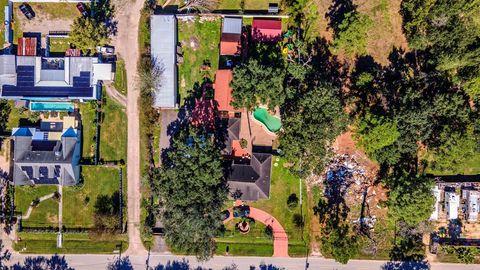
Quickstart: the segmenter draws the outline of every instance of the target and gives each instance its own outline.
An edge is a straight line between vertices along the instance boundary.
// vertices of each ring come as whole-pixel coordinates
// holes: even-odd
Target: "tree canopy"
[[[398,131],[396,122],[386,119],[382,116],[378,116],[368,113],[366,115],[358,120],[356,126],[357,131],[355,136],[358,142],[358,145],[364,149],[370,157],[378,160],[381,153],[382,149],[391,145],[396,142],[400,135],[400,132]]]
[[[280,145],[288,160],[298,164],[301,157],[303,170],[308,171],[320,172],[323,168],[323,164],[328,153],[327,149],[332,142],[345,128],[349,120],[343,110],[339,94],[339,89],[331,84],[323,84],[305,93],[294,102],[285,105],[282,122],[283,126],[283,130],[280,135]]]
[[[448,73],[454,82],[460,83],[472,97],[478,98],[480,94],[480,23],[478,20],[478,14],[480,14],[480,1],[462,0],[457,1],[441,0],[436,1],[404,0],[402,3],[402,12],[404,19],[404,27],[407,38],[411,47],[429,52],[431,56],[427,60],[436,65],[437,69]]]
[[[283,69],[275,67],[260,64],[256,59],[252,59],[233,69],[233,79],[231,86],[233,90],[232,95],[233,98],[232,105],[237,108],[245,107],[250,110],[254,109],[259,103],[268,105],[269,109],[273,109],[283,103],[286,97],[284,90],[283,83],[285,76]]]
[[[91,17],[82,16],[75,19],[71,27],[72,29],[69,35],[71,42],[79,49],[85,54],[89,55],[95,53],[96,49],[96,46],[103,46],[109,43],[110,40],[109,35],[109,31],[106,25],[102,22],[100,22]]]
[[[423,177],[416,177],[407,173],[402,173],[398,175],[391,176],[391,179],[387,180],[387,186],[391,189],[388,195],[388,215],[395,220],[404,222],[410,226],[418,225],[419,223],[428,219],[433,211],[433,207],[435,199],[432,192],[434,182]]]
[[[338,31],[336,31],[334,40],[332,46],[332,50],[334,54],[338,54],[340,51],[344,51],[346,55],[351,57],[358,56],[366,55],[367,53],[366,49],[367,45],[367,35],[369,30],[372,25],[372,21],[367,15],[361,14],[357,12],[351,11],[353,12],[346,13],[343,20],[338,27]]]
[[[198,130],[192,128],[181,131],[178,137],[174,139],[172,148],[161,168],[155,169],[151,176],[154,187],[154,191],[161,201],[161,218],[165,227],[165,238],[168,244],[173,248],[195,254],[199,259],[204,260],[212,257],[216,246],[213,238],[217,236],[222,226],[221,217],[221,210],[227,197],[227,192],[221,160],[220,152],[207,135]]]

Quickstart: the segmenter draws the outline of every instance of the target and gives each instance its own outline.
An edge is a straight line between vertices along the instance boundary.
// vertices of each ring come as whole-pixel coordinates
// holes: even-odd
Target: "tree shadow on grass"
[[[357,7],[353,2],[352,0],[335,0],[329,8],[325,16],[329,21],[328,25],[332,29],[333,29],[335,33],[337,33],[340,25],[345,18],[346,13],[355,12]]]

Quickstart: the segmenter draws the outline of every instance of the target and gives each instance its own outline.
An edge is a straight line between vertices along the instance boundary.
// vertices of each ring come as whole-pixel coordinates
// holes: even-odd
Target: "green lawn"
[[[217,10],[240,10],[241,8],[241,1],[239,0],[223,0],[218,2]]]
[[[100,158],[106,161],[119,160],[126,160],[127,146],[127,117],[125,113],[125,109],[115,101],[106,95],[102,106],[102,110],[104,114],[100,132]]]
[[[124,109],[117,102],[110,98],[104,93],[104,100],[102,109],[104,114],[100,132],[100,159],[107,161],[126,159],[127,131],[127,121]],[[95,149],[95,140],[94,140],[96,131],[95,116],[95,102],[78,103],[82,118],[83,129],[82,132],[82,154],[83,158],[93,158]]]
[[[28,227],[41,227],[58,226],[58,202],[53,199],[47,199],[36,206],[38,207],[33,208],[32,212],[29,218],[22,221],[22,225]],[[58,190],[56,186],[35,185],[37,186],[15,186],[15,200],[16,212],[21,212],[23,216],[27,211],[32,201],[40,197],[53,193]]]
[[[21,239],[18,243],[14,244],[14,249],[23,253],[49,254],[60,253],[80,254],[91,253],[112,253],[117,252],[121,248],[124,252],[128,247],[128,241],[126,235],[111,236],[110,240],[99,240],[91,239],[88,234],[63,234],[63,247],[60,249],[56,248],[56,240],[57,235],[53,233],[19,233],[18,235]]]
[[[49,19],[70,19],[72,20],[81,15],[76,7],[76,3],[29,3],[29,4],[38,17],[38,14],[46,14]],[[14,5],[18,5],[15,7],[17,10],[20,3],[14,3]]]
[[[243,0],[244,6],[243,5],[243,10],[268,10],[269,3],[280,3],[280,1],[278,0]],[[220,0],[216,9],[219,10],[242,10],[242,5],[241,7],[242,0]]]
[[[116,90],[123,94],[127,94],[127,77],[124,60],[120,58],[119,57],[116,61],[115,79],[113,84]]]
[[[70,39],[68,38],[64,38],[53,37],[49,38],[49,50],[52,55],[64,55],[67,50],[70,49]]]
[[[218,19],[210,22],[201,22],[197,20],[194,22],[188,22],[178,21],[178,34],[179,40],[183,45],[184,59],[184,63],[179,66],[179,91],[181,104],[183,104],[183,100],[187,94],[188,91],[192,89],[196,83],[201,84],[205,75],[213,81],[215,72],[218,69],[219,55],[220,29],[221,21],[222,20]],[[211,67],[209,71],[201,71],[202,64],[209,62]]]
[[[0,18],[3,23],[5,20],[4,11],[4,7],[8,5],[8,0],[0,0],[0,5],[2,8],[1,12],[0,13]],[[5,28],[3,27],[1,27],[0,34],[0,44],[2,47],[3,49],[3,45],[5,42],[4,36],[5,32]]]
[[[306,188],[303,184],[303,210],[305,222],[305,230],[302,234],[302,229],[297,227],[293,221],[293,216],[300,213],[300,205],[291,211],[287,205],[287,200],[290,195],[294,193],[299,197],[299,179],[283,166],[284,160],[280,158],[278,162],[276,161],[277,157],[274,157],[273,163],[277,163],[277,167],[272,164],[272,173],[271,182],[270,199],[254,202],[250,202],[249,205],[263,210],[273,215],[282,225],[289,237],[289,255],[293,257],[298,256],[305,256],[306,252],[306,247],[303,238],[309,244],[309,234],[308,230],[310,222],[310,214],[308,200],[306,196]],[[234,232],[217,239],[218,245],[218,254],[224,254],[227,243],[230,245],[230,255],[269,256],[273,255],[272,242],[263,234],[264,225],[257,221],[255,226],[260,229],[246,235],[242,235],[234,231]],[[227,226],[227,232],[233,231],[231,221]],[[240,244],[245,242],[249,243],[248,245]],[[227,205],[231,205],[230,201]]]
[[[95,121],[95,111],[96,105],[95,101],[89,101],[91,102],[78,103],[78,107],[80,111],[82,124],[82,158],[93,158],[95,149],[94,150],[96,126]]]
[[[250,206],[264,210],[274,216],[282,225],[289,236],[289,242],[294,243],[302,242],[302,232],[301,228],[296,227],[293,221],[294,214],[300,214],[300,205],[296,209],[290,210],[287,206],[287,199],[291,194],[295,194],[300,198],[299,185],[299,178],[292,174],[288,169],[283,166],[285,162],[281,157],[278,162],[276,161],[277,157],[274,156],[272,167],[271,185],[270,194],[270,199],[250,203]],[[303,213],[305,221],[305,228],[309,227],[310,216],[308,210],[312,207],[308,205],[307,193],[305,183],[303,183]],[[305,229],[303,236],[308,243],[309,237],[308,229]],[[279,165],[274,166],[275,162]]]
[[[436,170],[429,166],[425,169],[425,173],[429,174],[438,175],[455,175],[460,174],[469,175],[480,174],[480,155],[476,155],[469,159],[465,162],[460,164],[454,168],[453,167],[451,171],[446,171]],[[436,158],[431,155],[427,157],[427,161],[430,163]]]
[[[68,228],[82,227],[84,228],[93,226],[94,207],[96,200],[99,195],[111,195],[118,190],[118,181],[119,173],[117,168],[95,167],[88,167],[84,166],[82,169],[83,185],[72,187],[64,187],[63,190],[63,224]],[[123,183],[126,184],[126,177],[123,178]]]
[[[280,3],[280,1],[278,0],[244,0],[245,2],[244,6],[244,10],[268,10],[269,3]]]
[[[12,129],[21,126],[19,125],[26,126],[32,126],[32,127],[36,125],[40,118],[39,119],[40,114],[38,113],[28,111],[30,110],[25,109],[15,108],[14,106],[14,102],[13,100],[9,100],[8,102],[10,106],[10,111],[7,126],[7,133],[11,132]]]

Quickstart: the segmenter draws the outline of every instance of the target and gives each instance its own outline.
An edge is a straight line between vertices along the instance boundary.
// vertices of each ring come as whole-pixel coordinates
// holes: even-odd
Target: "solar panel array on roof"
[[[60,177],[60,172],[61,166],[57,165],[55,165],[54,168],[54,177],[56,178]]]
[[[82,71],[81,73],[80,71],[80,76],[77,76],[73,77],[73,87],[89,87],[90,85],[90,72],[86,72]]]
[[[48,178],[48,167],[44,166],[40,166],[39,169],[39,179],[43,179]]]
[[[57,143],[57,141],[46,141],[48,140],[41,141],[33,140],[31,145],[32,147],[32,151],[52,151]],[[48,133],[44,133],[47,134],[48,137]]]
[[[54,98],[82,97],[85,98],[93,98],[93,87],[30,87],[18,87],[7,85],[3,87],[2,96],[7,97],[16,97],[33,98],[37,97]]]
[[[17,87],[33,87],[35,78],[34,77],[34,73],[35,67],[33,66],[17,66]]]
[[[35,184],[49,184],[53,185],[55,184],[59,184],[59,183],[58,179],[52,178],[44,178],[40,179],[35,179]]]
[[[30,178],[28,179],[33,179],[33,167],[31,166],[21,166],[22,171],[24,171],[27,175]]]

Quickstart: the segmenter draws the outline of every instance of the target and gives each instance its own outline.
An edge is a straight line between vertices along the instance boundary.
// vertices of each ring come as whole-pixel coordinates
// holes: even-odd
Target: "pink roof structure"
[[[281,20],[259,19],[253,19],[252,26],[252,39],[258,41],[280,41],[282,33],[282,24]]]

